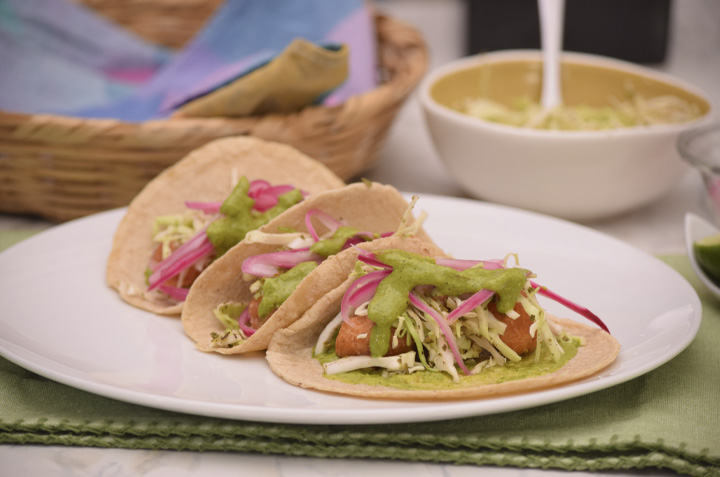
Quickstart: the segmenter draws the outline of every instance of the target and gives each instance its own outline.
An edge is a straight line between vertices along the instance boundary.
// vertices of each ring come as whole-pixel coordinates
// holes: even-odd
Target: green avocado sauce
[[[564,351],[560,361],[555,362],[549,353],[543,353],[536,363],[534,353],[530,353],[522,357],[521,361],[515,362],[507,361],[504,365],[486,368],[477,374],[467,376],[460,372],[460,379],[459,383],[454,383],[450,375],[444,372],[418,371],[411,374],[395,374],[382,377],[382,369],[369,368],[331,375],[324,375],[325,378],[352,384],[380,385],[399,389],[414,390],[455,389],[501,383],[546,375],[556,371],[562,367],[576,355],[580,345],[578,340],[573,339],[568,341],[558,340]],[[333,361],[338,359],[333,346],[331,351],[314,356],[322,363]]]
[[[527,280],[527,271],[520,268],[508,268],[489,270],[477,267],[459,271],[436,264],[434,259],[400,250],[390,250],[376,253],[376,258],[381,262],[393,267],[392,273],[381,281],[368,307],[368,318],[375,323],[370,336],[370,350],[373,357],[383,356],[387,353],[391,337],[391,326],[409,305],[409,293],[417,285],[434,285],[439,294],[453,296],[476,292],[483,289],[494,291],[498,297],[497,310],[504,313],[512,309]]]
[[[335,232],[332,237],[316,242],[310,246],[310,250],[315,253],[324,257],[328,257],[336,254],[340,252],[346,241],[354,236],[358,233],[358,229],[341,225]]]
[[[247,307],[246,303],[231,302],[222,304],[213,310],[215,317],[229,330],[239,330],[238,319]]]
[[[258,307],[258,317],[264,319],[274,310],[281,306],[293,292],[301,281],[313,270],[317,267],[317,263],[312,261],[307,262],[303,262],[275,277],[264,279],[262,286],[262,299]]]
[[[218,258],[242,240],[249,231],[254,230],[265,224],[278,215],[302,200],[302,194],[298,188],[279,196],[277,205],[262,213],[252,209],[256,201],[248,196],[250,182],[246,177],[242,177],[227,199],[223,203],[220,210],[225,216],[211,223],[207,230],[207,235],[215,249]]]
[[[220,333],[214,331],[210,332],[210,336],[212,345],[225,348],[232,348],[238,345],[244,341],[243,335],[239,333],[240,328],[238,321],[240,317],[247,307],[248,303],[228,302],[217,306],[213,311],[214,316],[217,318],[224,328],[224,332]]]

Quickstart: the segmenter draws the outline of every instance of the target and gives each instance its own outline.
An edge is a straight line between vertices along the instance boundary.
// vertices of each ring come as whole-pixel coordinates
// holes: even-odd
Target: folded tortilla
[[[211,333],[225,333],[225,328],[215,316],[213,310],[219,305],[230,302],[249,303],[253,295],[250,289],[251,281],[244,280],[241,268],[243,261],[252,256],[277,251],[279,246],[270,244],[242,242],[209,266],[193,284],[183,307],[181,319],[186,334],[195,341],[198,348],[204,351],[213,351],[224,354],[235,354],[266,349],[274,333],[299,319],[306,310],[345,280],[355,263],[359,251],[352,247],[328,258],[303,279],[291,295],[252,336],[232,348],[213,346]],[[355,183],[343,188],[316,194],[283,213],[258,230],[268,233],[278,233],[289,229],[306,233],[305,216],[310,209],[318,209],[356,229],[382,234],[396,231],[410,205],[394,187],[375,183]],[[442,254],[441,250],[435,246],[429,236],[421,229],[412,241],[418,249],[432,251],[436,254]],[[374,250],[379,247],[388,247],[401,239],[389,237],[360,244],[359,248]]]
[[[565,329],[569,335],[584,339],[585,344],[579,347],[577,354],[558,370],[552,373],[515,380],[465,385],[461,374],[460,383],[442,383],[424,384],[413,389],[361,383],[350,383],[325,377],[323,365],[312,355],[318,339],[325,326],[339,313],[342,296],[356,278],[351,277],[316,302],[300,319],[290,326],[275,333],[268,347],[266,357],[273,372],[291,384],[310,389],[340,394],[371,398],[415,400],[429,400],[479,398],[544,389],[564,384],[587,377],[609,366],[619,354],[620,344],[614,337],[601,329],[571,320],[547,316],[547,318]],[[415,373],[431,373],[423,370]]]
[[[215,202],[225,200],[241,177],[246,176],[248,180],[265,179],[273,185],[290,184],[311,194],[345,186],[344,182],[324,165],[289,146],[250,137],[232,137],[213,141],[194,151],[149,182],[130,204],[114,235],[113,243],[106,267],[106,283],[117,291],[122,299],[133,306],[162,315],[179,315],[183,305],[157,291],[148,292],[144,274],[153,250],[157,244],[153,243],[151,235],[152,226],[157,216],[180,213],[186,210],[185,201]]]

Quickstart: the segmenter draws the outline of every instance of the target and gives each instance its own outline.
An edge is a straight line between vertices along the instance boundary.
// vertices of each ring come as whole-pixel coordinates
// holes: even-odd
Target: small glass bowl
[[[716,223],[720,223],[720,123],[714,123],[700,127],[689,129],[680,134],[677,144],[678,151],[682,158],[699,171],[704,183],[706,204]]]

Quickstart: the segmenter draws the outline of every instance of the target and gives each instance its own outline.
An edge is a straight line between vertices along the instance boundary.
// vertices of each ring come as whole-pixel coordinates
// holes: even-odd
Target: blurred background
[[[62,114],[46,117],[14,113],[34,111],[9,108],[0,112],[0,184],[0,211],[41,214],[52,220],[66,220],[95,211],[126,204],[146,181],[191,150],[215,138],[246,133],[292,145],[327,164],[344,179],[356,180],[363,176],[393,185],[404,191],[468,197],[449,174],[432,141],[419,104],[417,83],[424,75],[459,58],[483,52],[513,49],[538,49],[540,42],[537,0],[377,0],[368,4],[390,16],[377,31],[389,48],[381,48],[382,73],[394,72],[392,88],[372,88],[372,77],[361,91],[383,92],[350,105],[340,99],[325,110],[287,116],[281,121],[261,115],[220,121],[204,120],[156,124],[157,130],[139,123],[116,126],[93,118],[113,117],[133,121],[137,120],[81,108],[81,114]],[[627,60],[671,75],[705,91],[716,105],[720,103],[720,2],[713,0],[602,1],[566,0],[564,49]],[[103,0],[76,0],[142,32],[158,33],[164,42],[176,46],[193,34],[178,27],[195,28],[221,3],[217,0],[178,2],[177,22],[163,13],[166,4],[159,1],[151,16],[144,11],[152,2],[135,1],[126,3]],[[200,64],[227,46],[245,42],[217,41],[192,58]],[[2,70],[20,92],[29,90],[19,67]],[[19,13],[29,4],[42,11],[42,3],[3,0]],[[46,86],[34,89],[53,99],[72,95],[55,94]],[[7,8],[1,17],[10,32],[13,26]],[[348,131],[338,136],[337,129],[321,127],[341,123]],[[31,75],[34,82],[63,75]],[[373,76],[373,66],[353,69]],[[205,71],[186,61],[187,72]],[[10,83],[4,90],[10,101],[15,100]],[[75,95],[84,102],[91,95],[85,90]],[[159,81],[169,77],[185,79],[184,75],[163,74]],[[184,22],[188,10],[194,12],[193,22]],[[115,179],[120,176],[129,179],[124,187]],[[142,97],[141,106],[156,106]],[[348,111],[331,108],[337,103]],[[354,107],[369,113],[356,114]],[[59,114],[51,109],[40,113]],[[250,3],[256,10],[262,4]]]
[[[580,0],[567,0],[564,45],[567,50],[601,54],[639,63],[684,80],[705,91],[717,107],[720,103],[720,2],[713,0],[676,1],[671,0],[643,1],[639,0],[591,2]],[[501,2],[489,0],[377,0],[376,5],[399,19],[411,23],[422,32],[430,50],[430,70],[461,57],[493,49],[539,48],[539,27],[536,0],[508,0]],[[451,195],[465,195],[447,174],[438,159],[429,138],[417,131],[426,131],[416,100],[412,97],[395,121],[392,133],[378,163],[369,173],[370,177],[383,176],[403,191],[419,183],[424,192]],[[675,197],[674,202],[700,202],[701,185],[697,183],[698,177],[691,175],[685,181],[681,198]],[[404,156],[412,157],[412,162],[422,164],[423,168],[413,171],[413,178],[391,165],[391,161]]]
[[[697,86],[710,92],[716,101],[720,95],[720,2],[713,0],[674,1],[670,0],[606,0],[602,2],[589,2],[581,0],[566,0],[564,48],[568,50],[605,55],[651,66],[693,82]],[[399,18],[411,23],[423,32],[431,51],[431,68],[463,56],[498,49],[525,48],[539,48],[540,42],[536,0],[507,0],[500,2],[489,0],[377,0],[375,4]]]

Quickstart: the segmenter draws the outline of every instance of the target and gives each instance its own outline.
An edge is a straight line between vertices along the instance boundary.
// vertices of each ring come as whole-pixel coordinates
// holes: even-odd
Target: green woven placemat
[[[39,444],[204,451],[215,450],[337,458],[366,458],[573,470],[670,469],[688,475],[720,475],[720,304],[710,296],[693,274],[685,255],[661,257],[684,276],[698,291],[703,302],[703,322],[696,340],[675,359],[655,370],[630,382],[574,399],[517,412],[436,422],[384,425],[346,426],[269,424],[208,418],[158,410],[104,398],[48,380],[0,358],[0,444]]]

